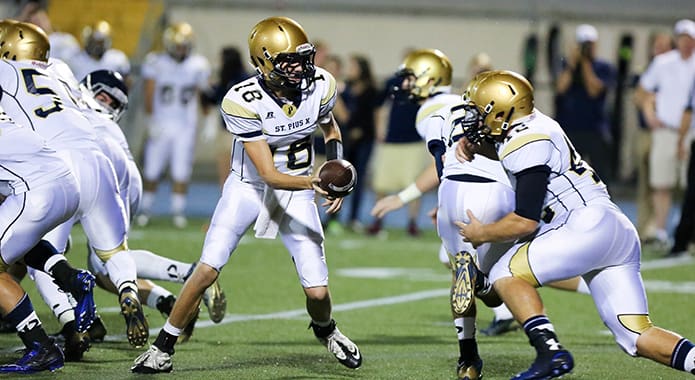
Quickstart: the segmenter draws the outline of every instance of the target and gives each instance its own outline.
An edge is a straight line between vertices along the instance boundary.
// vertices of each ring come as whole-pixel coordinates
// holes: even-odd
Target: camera
[[[592,42],[588,41],[581,43],[580,49],[581,55],[584,58],[591,58],[592,52],[591,54],[592,46]]]

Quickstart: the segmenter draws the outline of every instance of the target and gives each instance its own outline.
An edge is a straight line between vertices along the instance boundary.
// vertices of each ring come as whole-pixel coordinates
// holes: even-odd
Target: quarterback
[[[328,273],[323,244],[324,237],[313,192],[328,196],[317,184],[321,181],[312,175],[313,157],[312,135],[319,127],[324,134],[328,159],[342,158],[341,134],[331,112],[336,98],[336,82],[330,73],[314,66],[315,49],[301,26],[293,20],[285,17],[272,17],[261,21],[252,29],[248,40],[251,59],[258,72],[257,76],[244,81],[231,88],[222,101],[221,109],[227,128],[235,137],[232,149],[232,166],[206,236],[199,264],[185,284],[169,318],[152,346],[135,360],[131,370],[137,373],[171,372],[175,341],[182,329],[192,316],[191,312],[198,304],[205,289],[213,282],[236,248],[244,232],[254,223],[256,237],[273,239],[279,233],[290,254],[306,297],[306,307],[311,320],[310,325],[316,337],[340,363],[350,368],[358,368],[363,360],[358,347],[339,330],[331,314],[332,306],[328,285]],[[328,198],[324,205],[329,213],[338,212],[343,198]]]
[[[587,163],[583,161],[557,122],[534,108],[533,87],[522,75],[509,71],[495,71],[475,77],[465,96],[467,101],[451,120],[462,127],[464,137],[456,145],[456,157],[463,161],[477,160],[479,154],[500,160],[514,187],[516,204],[514,211],[491,223],[482,221],[469,209],[467,222],[457,222],[464,240],[476,246],[490,242],[512,241],[516,242],[491,269],[490,278],[496,291],[522,325],[537,355],[529,369],[516,375],[513,379],[547,379],[559,377],[573,369],[573,356],[561,345],[535,288],[559,280],[582,276],[587,283],[602,320],[612,333],[618,345],[630,356],[642,356],[685,372],[695,373],[695,347],[692,342],[672,332],[654,326],[649,317],[646,295],[640,272],[640,244],[636,230],[630,221],[611,200],[604,184]]]

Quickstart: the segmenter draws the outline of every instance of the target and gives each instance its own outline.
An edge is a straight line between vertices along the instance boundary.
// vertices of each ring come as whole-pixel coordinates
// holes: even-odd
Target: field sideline
[[[220,279],[228,297],[228,314],[220,325],[211,324],[204,309],[191,342],[177,346],[173,373],[155,378],[208,379],[215,377],[242,379],[453,379],[458,349],[448,309],[448,273],[436,259],[438,244],[434,232],[428,231],[419,239],[408,238],[399,230],[390,230],[388,239],[368,238],[353,234],[327,237],[326,245],[334,304],[334,315],[342,331],[360,345],[364,358],[363,367],[356,371],[348,370],[336,362],[314,338],[308,326],[302,293],[288,255],[279,241],[256,240],[247,235]],[[598,317],[590,297],[544,288],[542,294],[563,343],[575,356],[576,368],[566,379],[689,379],[693,377],[642,359],[633,359],[622,353]],[[659,325],[695,339],[692,320],[695,260],[690,257],[674,261],[660,259],[650,252],[644,252],[643,275],[648,291],[652,319]],[[40,374],[33,378],[61,378],[75,377],[107,379],[144,378],[129,372],[131,361],[145,349],[132,349],[125,340],[123,319],[118,312],[116,296],[98,290],[96,299],[109,332],[107,341],[92,347],[82,363],[70,363],[56,374]],[[196,220],[184,231],[172,230],[168,220],[158,219],[149,228],[134,230],[129,243],[133,249],[146,248],[183,261],[198,259],[203,238],[202,219]],[[506,379],[529,365],[534,353],[522,331],[518,331],[499,337],[479,337],[486,379]],[[57,331],[57,324],[28,279],[22,283],[29,291],[34,304],[48,331]],[[11,349],[19,346],[19,340],[12,334],[1,335],[0,361],[7,362],[19,356]],[[84,265],[84,237],[78,233],[74,236],[74,250],[68,258],[77,265]],[[151,342],[165,320],[157,312],[146,308],[151,328]],[[485,327],[493,315],[482,306],[479,327]],[[163,286],[177,294],[180,285],[161,282]]]

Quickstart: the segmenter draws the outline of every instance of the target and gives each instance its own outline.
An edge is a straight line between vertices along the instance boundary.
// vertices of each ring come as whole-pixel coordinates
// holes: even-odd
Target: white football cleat
[[[172,372],[173,366],[170,354],[162,351],[152,344],[148,350],[136,358],[130,370],[134,373],[142,373],[146,374],[163,373]]]

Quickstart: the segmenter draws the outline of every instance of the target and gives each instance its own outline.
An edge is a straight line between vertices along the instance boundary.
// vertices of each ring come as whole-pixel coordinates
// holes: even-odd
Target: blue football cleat
[[[75,316],[75,328],[77,332],[82,333],[86,332],[92,324],[96,318],[96,307],[93,295],[93,289],[95,286],[95,276],[89,272],[84,270],[78,270],[73,281],[74,289],[72,293],[77,302],[74,310]]]
[[[64,366],[64,355],[60,348],[51,340],[49,344],[43,346],[35,341],[32,348],[26,350],[23,357],[13,364],[0,365],[0,373],[30,374],[47,370],[52,372],[61,368]]]
[[[529,369],[512,377],[511,380],[546,380],[556,378],[570,372],[574,366],[573,357],[567,350],[557,350],[552,353],[552,355],[546,355],[538,356]]]

